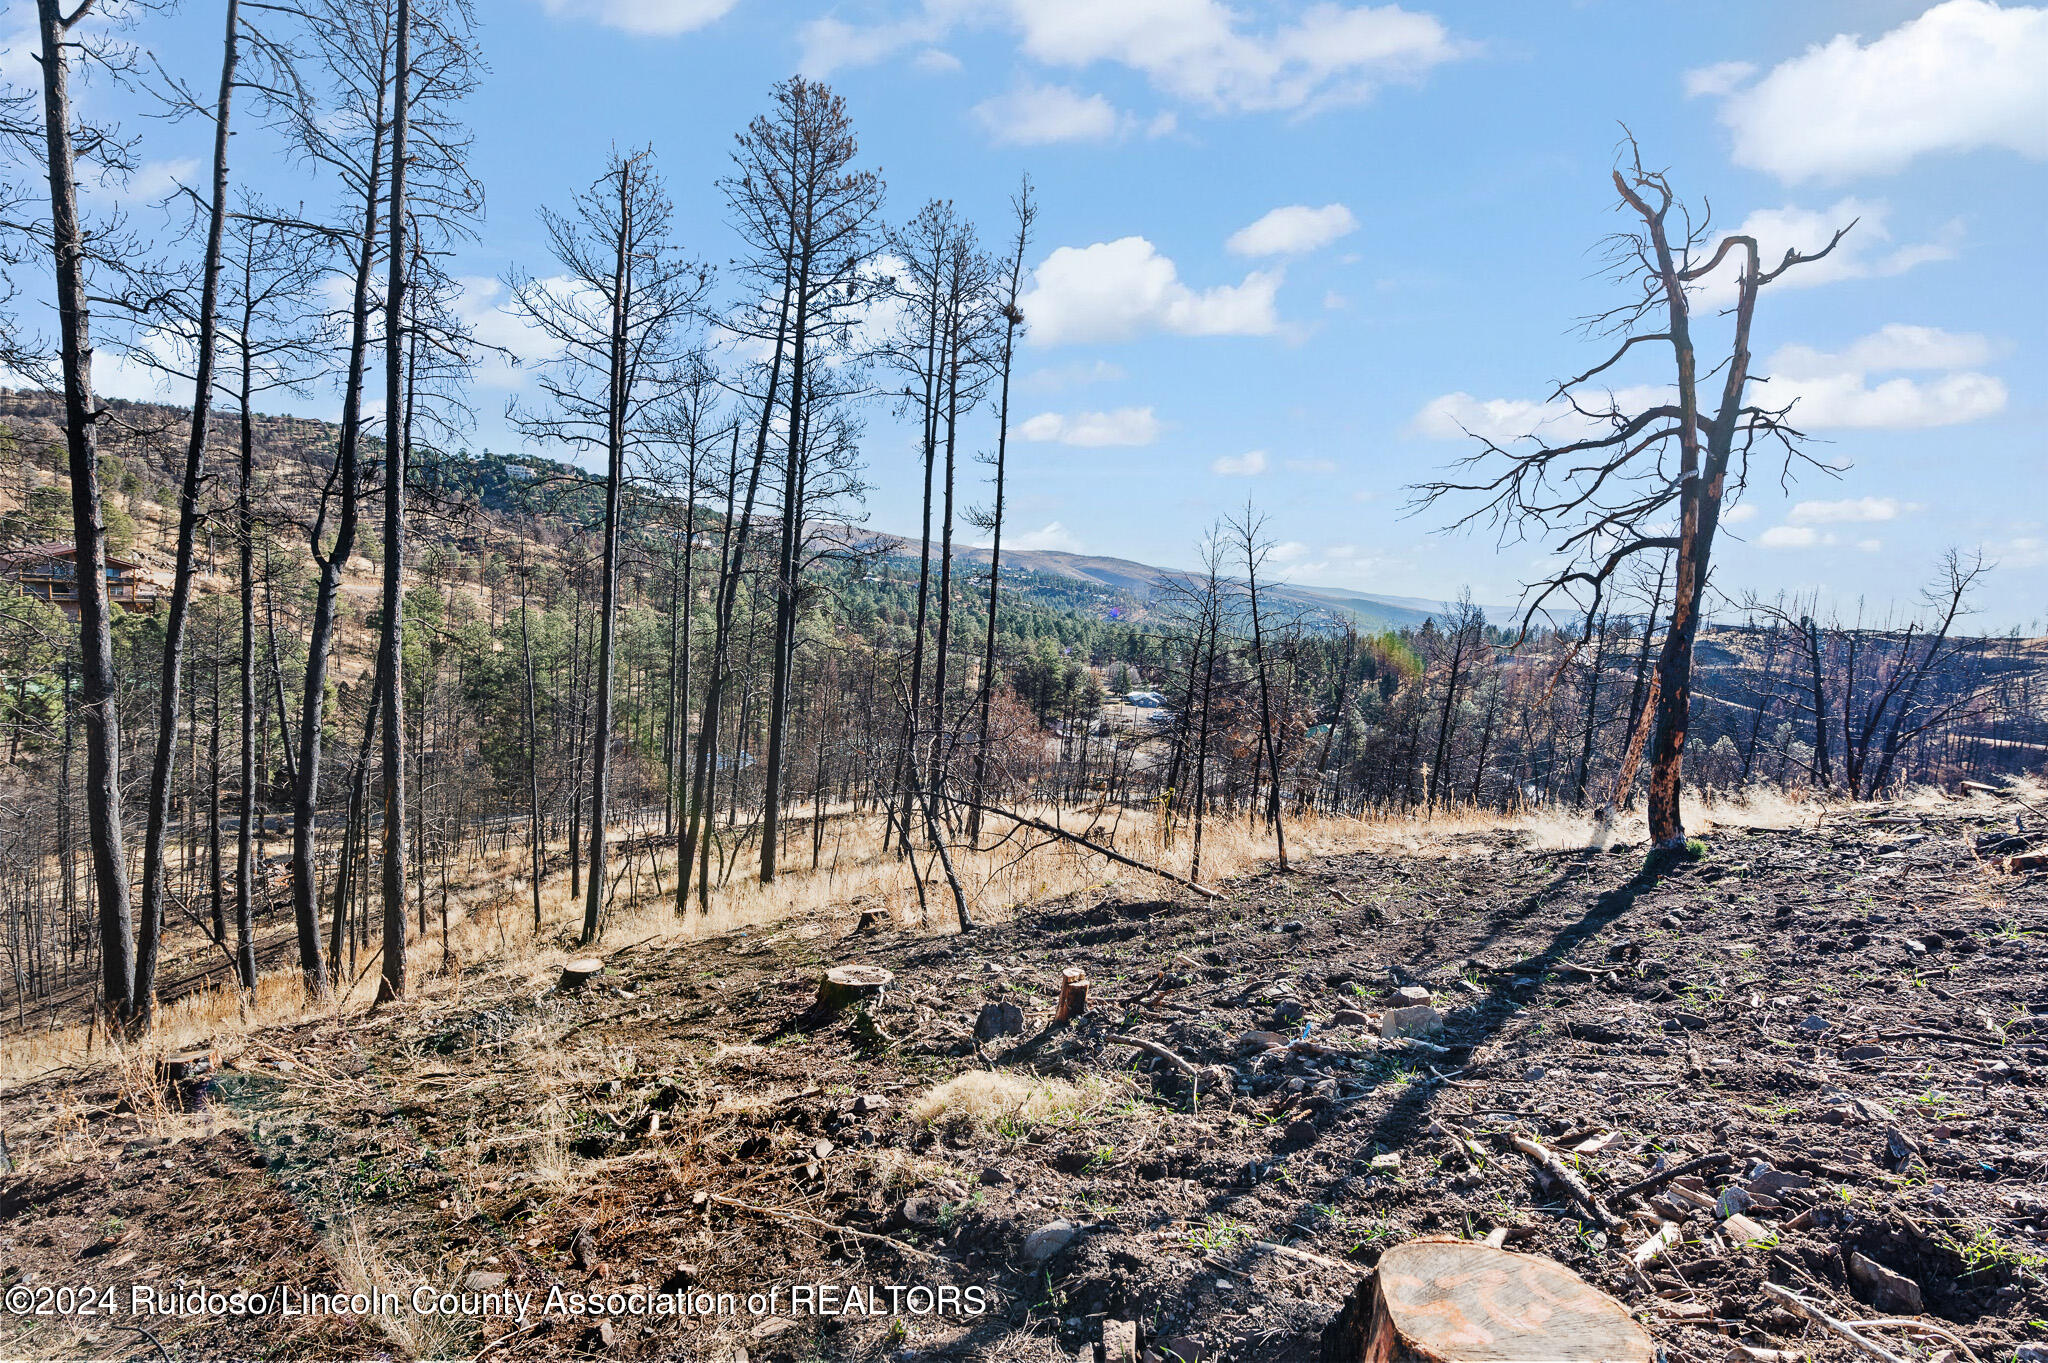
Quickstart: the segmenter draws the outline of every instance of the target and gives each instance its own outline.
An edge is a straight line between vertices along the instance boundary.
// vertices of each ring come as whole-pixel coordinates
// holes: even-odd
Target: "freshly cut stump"
[[[1552,1260],[1496,1248],[1479,1241],[1424,1239],[1397,1245],[1382,1257],[1375,1275],[1361,1285],[1323,1335],[1322,1363],[1653,1363],[1655,1347],[1624,1306]]]
[[[557,985],[557,991],[563,993],[577,992],[584,988],[590,980],[602,975],[605,963],[599,958],[580,958],[566,961]]]
[[[876,966],[855,964],[829,968],[820,981],[816,1002],[818,1010],[837,1012],[880,996],[894,980],[891,972]]]

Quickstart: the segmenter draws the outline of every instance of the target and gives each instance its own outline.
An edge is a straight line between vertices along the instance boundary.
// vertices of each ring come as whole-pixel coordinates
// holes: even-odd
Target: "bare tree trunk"
[[[85,732],[88,831],[98,906],[103,1006],[110,1016],[128,1022],[137,1010],[134,928],[120,814],[120,739],[106,563],[106,534],[98,470],[97,413],[93,389],[90,308],[84,270],[86,245],[78,213],[68,41],[70,27],[88,12],[82,5],[67,19],[58,0],[37,0],[53,260],[60,328],[67,458],[71,485],[81,653],[79,716]]]
[[[384,681],[382,697],[383,855],[383,952],[379,1001],[402,999],[407,991],[406,855],[404,820],[407,796],[404,765],[403,636],[406,468],[402,408],[406,271],[405,245],[411,25],[411,0],[396,0],[389,210],[388,282],[385,309],[385,494],[383,524],[383,571],[379,668]]]
[[[229,173],[227,160],[231,104],[238,53],[239,0],[225,0],[226,33],[215,117],[211,194],[196,334],[195,388],[188,426],[185,464],[179,490],[179,519],[173,586],[167,608],[160,678],[156,741],[146,811],[133,1027],[143,1031],[151,1021],[164,912],[165,851],[183,669],[184,638],[191,594],[195,540],[213,393],[220,273]]]

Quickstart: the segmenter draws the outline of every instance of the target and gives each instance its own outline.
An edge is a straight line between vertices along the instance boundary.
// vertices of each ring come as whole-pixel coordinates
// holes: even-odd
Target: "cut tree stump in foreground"
[[[1396,1246],[1384,1254],[1373,1277],[1361,1285],[1323,1334],[1321,1363],[1653,1363],[1655,1347],[1624,1306],[1552,1260],[1461,1239],[1423,1239]]]
[[[584,988],[590,980],[602,975],[605,963],[599,958],[579,958],[566,961],[556,987],[558,992],[565,993],[577,992]]]
[[[1063,1023],[1087,1011],[1089,982],[1085,971],[1078,968],[1068,968],[1063,971],[1054,1023]]]
[[[873,965],[856,964],[829,968],[821,979],[817,993],[816,1006],[819,1010],[836,1012],[880,996],[893,981],[891,972]]]

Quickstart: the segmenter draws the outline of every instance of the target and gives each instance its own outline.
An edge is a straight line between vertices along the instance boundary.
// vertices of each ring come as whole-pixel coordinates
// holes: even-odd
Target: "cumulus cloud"
[[[1082,552],[1082,545],[1078,538],[1059,521],[1053,521],[1035,531],[1026,532],[1010,541],[1010,547],[1021,550],[1044,550],[1074,553]]]
[[[1774,267],[1789,249],[1811,254],[1825,248],[1837,230],[1855,225],[1828,255],[1790,270],[1773,283],[1773,288],[1813,287],[1850,279],[1894,277],[1924,264],[1954,258],[1962,229],[1959,221],[1950,223],[1933,241],[1895,243],[1888,226],[1889,204],[1846,196],[1822,211],[1790,206],[1751,212],[1736,230],[1755,239],[1765,268]],[[1739,262],[1732,253],[1719,270],[1703,279],[1698,287],[1701,300],[1712,307],[1733,301]]]
[[[1126,371],[1119,365],[1100,359],[1089,361],[1077,361],[1067,364],[1037,368],[1023,375],[1017,380],[1019,387],[1044,391],[1057,391],[1075,387],[1119,381],[1126,377]]]
[[[1290,20],[1259,27],[1219,0],[973,0],[917,0],[890,17],[860,25],[831,17],[810,21],[799,29],[801,67],[812,74],[878,61],[906,49],[940,41],[962,23],[993,23],[1013,32],[1024,55],[1045,66],[1078,70],[1097,64],[1115,64],[1141,74],[1162,94],[1220,112],[1300,109],[1367,99],[1385,82],[1416,80],[1467,51],[1435,16],[1392,5],[1314,4]]]
[[[1994,415],[2005,408],[2009,392],[2001,379],[1966,367],[1983,362],[1993,353],[1989,340],[1976,334],[1947,332],[1937,328],[1891,324],[1852,343],[1840,352],[1830,353],[1803,346],[1786,346],[1771,356],[1760,372],[1771,376],[1762,393],[1773,405],[1795,402],[1790,420],[1802,429],[1920,429],[1960,424]],[[1927,378],[1895,377],[1872,382],[1872,374],[1901,371],[1940,371]]]
[[[1821,542],[1821,533],[1810,527],[1783,525],[1767,528],[1757,540],[1760,545],[1767,548],[1812,548]]]
[[[1134,236],[1083,247],[1060,247],[1034,270],[1031,286],[1019,302],[1028,322],[1027,340],[1038,345],[1126,340],[1152,331],[1197,336],[1273,334],[1279,327],[1275,304],[1281,271],[1253,271],[1237,285],[1220,285],[1197,291],[1181,281],[1175,264],[1143,237]]]
[[[1716,96],[1729,94],[1747,82],[1756,72],[1755,64],[1744,61],[1726,61],[1687,71],[1682,78],[1687,97]]]
[[[1068,87],[1052,85],[1026,85],[976,105],[972,112],[996,143],[1015,145],[1043,145],[1063,142],[1108,140],[1119,132],[1120,116],[1114,106],[1099,94],[1084,95]]]
[[[1731,81],[1718,116],[1732,134],[1735,162],[1793,183],[1896,172],[1920,155],[1998,148],[2036,160],[2048,158],[2048,80],[2048,8],[2003,7],[1988,0],[1947,0],[1869,42],[1844,33],[1775,67],[1759,80],[1739,88]],[[1725,64],[1691,73],[1707,94],[1730,74]]]
[[[704,27],[724,16],[737,4],[737,0],[542,0],[542,8],[550,17],[590,21],[637,35],[661,37],[672,37]]]
[[[1883,522],[1892,520],[1914,508],[1892,497],[1866,497],[1828,501],[1801,501],[1791,508],[1787,518],[1793,525],[1812,525]]]
[[[1358,224],[1351,210],[1340,202],[1317,208],[1301,205],[1291,205],[1273,209],[1251,224],[1233,234],[1225,243],[1233,254],[1248,256],[1296,255],[1318,250],[1355,231]]]
[[[1587,418],[1567,403],[1508,398],[1480,399],[1460,390],[1428,401],[1410,421],[1410,432],[1423,438],[1450,440],[1479,437],[1499,444],[1529,438],[1550,441],[1570,440],[1606,428],[1606,423]],[[1613,402],[1626,412],[1665,401],[1667,394],[1663,389],[1641,386],[1612,390]],[[1590,411],[1600,399],[1589,392],[1585,401]]]
[[[1016,432],[1021,439],[1032,442],[1048,442],[1080,447],[1127,447],[1149,445],[1156,439],[1160,427],[1152,407],[1119,408],[1113,411],[1082,412],[1070,415],[1048,412],[1032,417],[1019,425]]]
[[[1211,461],[1210,468],[1212,473],[1221,476],[1250,477],[1265,473],[1269,465],[1268,455],[1262,450],[1253,450],[1239,456],[1220,456]]]

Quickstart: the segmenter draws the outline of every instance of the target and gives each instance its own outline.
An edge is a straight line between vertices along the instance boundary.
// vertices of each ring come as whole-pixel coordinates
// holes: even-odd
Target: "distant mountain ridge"
[[[1186,570],[1160,567],[1118,557],[1051,550],[1004,550],[1005,567],[1088,583],[1133,597],[1150,606],[1164,596],[1172,584],[1190,582],[1194,575]],[[1450,603],[1419,598],[1376,594],[1274,581],[1267,590],[1272,601],[1353,620],[1362,630],[1375,631],[1417,627],[1430,618],[1442,619],[1453,608]],[[919,543],[914,539],[885,532],[870,532],[865,539],[895,557],[916,556]],[[990,558],[987,547],[954,546],[954,560],[985,568]]]

